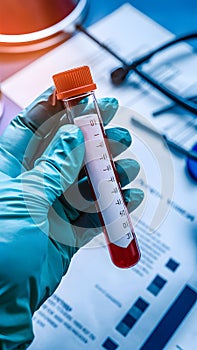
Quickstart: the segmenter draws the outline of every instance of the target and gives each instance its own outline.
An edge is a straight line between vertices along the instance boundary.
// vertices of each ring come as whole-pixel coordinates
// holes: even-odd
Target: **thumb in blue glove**
[[[54,292],[67,270],[73,255],[79,248],[91,240],[93,236],[102,232],[96,211],[91,216],[84,200],[85,207],[80,206],[81,210],[77,210],[74,204],[69,202],[69,194],[77,200],[75,188],[79,186],[80,191],[89,201],[91,207],[92,199],[87,179],[82,171],[76,180],[83,161],[84,153],[83,136],[78,128],[70,125],[60,127],[49,145],[51,139],[46,137],[51,128],[58,130],[59,126],[57,122],[63,113],[62,105],[51,106],[50,99],[52,88],[40,96],[9,125],[0,140],[1,173],[0,224],[1,229],[0,242],[0,344],[3,349],[14,349],[18,345],[24,344],[24,348],[33,340],[32,323],[32,316],[35,310]],[[119,156],[131,143],[131,138],[128,130],[121,128],[107,128],[106,133],[113,158]],[[119,159],[115,163],[122,187],[126,186],[137,176],[139,169],[139,164],[131,159]],[[109,98],[99,100],[99,107],[105,126],[109,123],[118,109],[117,99]],[[130,213],[142,202],[143,194],[140,189],[130,188],[122,191]],[[59,197],[64,191],[67,195]],[[41,133],[36,133],[38,128]]]
[[[0,287],[1,301],[0,328],[1,332],[0,337],[1,344],[6,344],[5,350],[17,344],[23,343],[24,339],[30,343],[33,337],[32,330],[32,314],[46,297],[45,293],[51,294],[57,286],[69,264],[71,252],[68,252],[67,263],[65,268],[66,259],[62,262],[58,249],[48,237],[49,231],[48,211],[57,198],[74,182],[83,162],[84,154],[83,134],[75,125],[65,125],[60,128],[49,146],[40,158],[36,161],[35,166],[32,170],[24,172],[15,178],[11,178],[8,173],[1,174],[0,195],[0,230],[1,234],[0,251]],[[65,229],[70,241],[68,246],[71,251],[76,244],[75,237],[70,224]],[[55,272],[51,274],[50,263],[51,257],[54,264],[53,268]]]

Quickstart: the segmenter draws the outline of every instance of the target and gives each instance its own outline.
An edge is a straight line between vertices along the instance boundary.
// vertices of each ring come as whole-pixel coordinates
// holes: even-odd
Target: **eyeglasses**
[[[197,33],[193,33],[186,35],[178,37],[169,41],[157,48],[152,50],[146,54],[135,60],[129,63],[115,52],[109,47],[100,41],[91,34],[81,25],[77,24],[76,29],[81,32],[82,32],[106,51],[122,63],[121,67],[117,68],[111,72],[111,80],[114,85],[119,85],[123,83],[128,76],[131,71],[135,72],[139,76],[155,88],[173,101],[180,106],[184,108],[193,114],[197,115],[197,105],[194,101],[196,96],[194,96],[187,98],[178,95],[155,79],[149,74],[142,70],[142,65],[147,62],[151,59],[157,54],[179,43],[193,40],[197,38]]]
[[[186,110],[190,112],[195,116],[197,115],[197,96],[195,95],[187,97],[184,97],[178,94],[171,90],[166,86],[146,71],[142,69],[143,64],[147,63],[155,56],[165,50],[171,48],[177,44],[182,43],[189,41],[194,43],[194,39],[197,39],[197,32],[196,32],[181,36],[179,36],[152,50],[138,58],[129,63],[115,52],[108,46],[101,42],[91,34],[81,25],[77,24],[76,27],[77,30],[83,33],[111,55],[121,62],[122,66],[116,69],[111,72],[111,80],[114,85],[119,86],[125,81],[128,76],[130,72],[134,72],[141,78],[164,95],[173,101],[170,105],[152,113],[154,117],[155,116],[165,112],[173,108],[177,105],[182,107]],[[160,135],[165,139],[167,144],[173,149],[186,156],[187,158],[187,168],[191,176],[197,181],[197,143],[193,146],[191,150],[187,150],[183,147],[177,144],[171,140],[164,134]],[[138,127],[142,127],[142,125],[135,121]],[[148,132],[148,128],[143,126]]]

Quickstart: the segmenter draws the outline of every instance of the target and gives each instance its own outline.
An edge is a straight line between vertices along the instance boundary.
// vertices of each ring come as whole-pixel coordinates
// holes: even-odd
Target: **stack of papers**
[[[197,293],[197,282],[194,277],[196,266],[196,241],[197,221],[196,204],[193,199],[197,197],[197,187],[185,171],[185,159],[171,153],[161,139],[155,138],[131,124],[131,118],[134,117],[153,126],[171,133],[175,132],[175,126],[185,127],[184,120],[179,114],[170,112],[155,120],[152,115],[153,111],[170,102],[132,74],[122,87],[114,87],[110,80],[110,73],[113,68],[118,67],[119,62],[101,49],[82,34],[78,34],[72,39],[56,48],[2,83],[2,92],[21,107],[25,107],[44,90],[52,84],[52,75],[79,65],[89,65],[98,88],[96,92],[97,97],[113,96],[118,99],[121,106],[111,125],[121,125],[130,131],[133,139],[132,147],[123,156],[137,159],[142,167],[140,173],[131,186],[141,188],[145,193],[144,203],[134,212],[132,216],[142,255],[140,262],[133,268],[125,270],[118,269],[112,263],[102,234],[76,254],[66,275],[57,290],[34,315],[35,340],[30,347],[31,350],[77,349],[119,349],[123,350],[196,349],[197,340],[196,323],[197,312],[195,304]],[[127,4],[88,29],[99,39],[111,46],[123,57],[131,59],[172,38],[172,34],[129,5]],[[181,59],[178,67],[174,61],[168,69],[169,83],[190,88],[195,84],[192,74],[192,65],[196,64],[196,57],[192,55],[191,62],[184,71],[186,75],[170,73],[181,70],[185,64]],[[186,147],[190,147],[191,137],[183,143]],[[190,118],[185,111],[185,118]]]

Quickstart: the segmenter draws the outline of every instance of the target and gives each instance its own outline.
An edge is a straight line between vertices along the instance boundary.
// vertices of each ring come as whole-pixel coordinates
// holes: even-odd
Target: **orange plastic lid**
[[[58,100],[60,100],[71,97],[77,96],[84,93],[89,92],[96,89],[96,85],[93,80],[91,75],[90,68],[87,66],[82,66],[53,75],[53,78],[56,89],[56,95]]]

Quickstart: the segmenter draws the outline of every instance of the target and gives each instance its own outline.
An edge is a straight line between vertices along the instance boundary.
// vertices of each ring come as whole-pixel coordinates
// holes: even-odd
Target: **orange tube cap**
[[[96,85],[93,80],[91,75],[90,68],[87,66],[83,66],[75,68],[53,75],[53,79],[55,86],[57,99],[60,100],[71,97],[77,96],[81,94],[89,92],[96,89]]]

